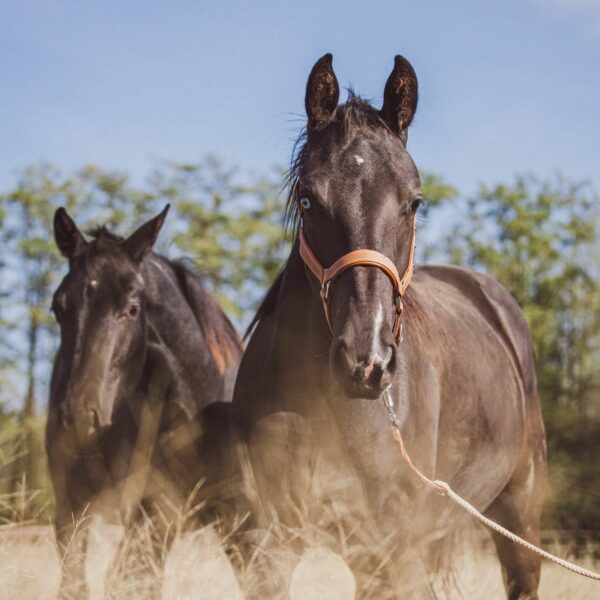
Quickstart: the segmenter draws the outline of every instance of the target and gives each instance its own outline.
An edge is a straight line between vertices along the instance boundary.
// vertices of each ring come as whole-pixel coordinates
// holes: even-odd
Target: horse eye
[[[300,200],[300,204],[302,208],[306,210],[310,209],[311,205],[310,200],[306,197],[302,197]]]
[[[423,203],[423,199],[419,197],[420,198],[416,198],[412,203],[411,208],[414,213],[416,213],[418,209],[422,204]]]
[[[121,317],[128,318],[134,318],[139,315],[140,307],[138,300],[131,300],[126,309],[121,313]]]

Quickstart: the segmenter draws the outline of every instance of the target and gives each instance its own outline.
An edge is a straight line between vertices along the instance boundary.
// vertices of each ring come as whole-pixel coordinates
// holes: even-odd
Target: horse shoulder
[[[522,382],[526,398],[535,395],[537,386],[534,355],[530,330],[522,310],[507,289],[491,277],[470,269],[453,266],[433,266],[419,267],[419,271],[425,275],[443,281],[457,289],[495,330],[499,336],[505,349],[509,354]]]

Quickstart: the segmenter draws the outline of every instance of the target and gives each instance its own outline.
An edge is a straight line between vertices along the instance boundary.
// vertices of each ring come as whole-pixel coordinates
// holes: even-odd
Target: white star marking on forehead
[[[355,155],[353,156],[355,160],[358,165],[362,165],[365,161],[362,157],[358,155]]]
[[[99,284],[98,280],[91,280],[90,282],[90,286],[94,289],[96,289],[97,288]]]

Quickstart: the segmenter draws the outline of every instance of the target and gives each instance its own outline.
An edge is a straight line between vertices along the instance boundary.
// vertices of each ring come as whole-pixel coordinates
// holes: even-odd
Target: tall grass
[[[162,583],[162,597],[166,599],[198,599],[288,598],[292,600],[370,598],[385,598],[376,574],[370,579],[366,573],[352,572],[350,566],[365,549],[351,546],[333,548],[318,544],[314,530],[287,532],[296,541],[301,540],[307,544],[300,550],[288,539],[286,543],[273,532],[261,532],[263,539],[256,546],[251,560],[237,573],[230,558],[235,548],[231,548],[232,538],[217,532],[214,527],[207,527],[195,532],[178,531],[167,558]],[[0,597],[7,600],[42,600],[54,598],[59,585],[60,563],[50,527],[20,526],[9,530],[0,527]],[[498,563],[489,545],[475,545],[468,535],[456,546],[450,561],[454,563],[456,580],[450,590],[441,573],[432,575],[432,586],[438,598],[485,600],[501,599],[505,597]],[[121,528],[98,521],[93,525],[86,567],[87,576],[92,598],[99,599],[104,597],[106,573],[122,540],[123,532]],[[563,570],[552,564],[543,564],[540,597],[546,600],[591,600],[598,597],[598,584]],[[148,561],[154,570],[140,567],[138,571],[112,583],[110,598],[116,600],[131,598],[133,590],[137,590],[135,597],[143,599],[142,589],[151,590],[156,588],[160,566],[152,563],[154,556],[147,550],[138,560]],[[584,565],[593,566],[592,560],[584,560]]]
[[[31,419],[24,420],[12,414],[0,414],[0,524],[17,524],[47,522],[54,511],[53,496],[49,477],[46,466],[46,457],[44,449],[44,437],[45,419],[44,415]]]
[[[122,527],[88,516],[90,528],[89,548],[86,557],[86,576],[92,598],[104,598],[106,593],[113,600],[140,598],[162,589],[162,598],[175,599],[199,598],[214,599],[272,598],[345,600],[351,598],[386,600],[396,597],[388,584],[389,570],[395,568],[393,548],[373,538],[364,523],[349,520],[333,505],[328,515],[315,521],[299,510],[297,527],[285,527],[275,521],[264,530],[248,530],[242,518],[190,531],[190,525],[202,507],[191,500],[181,508],[168,529],[169,541],[174,540],[169,550],[166,540],[154,540],[151,520],[144,520],[131,535],[125,536]],[[51,526],[52,502],[41,444],[43,424],[40,420],[29,425],[41,443],[33,446],[41,467],[33,483],[22,471],[28,449],[22,425],[16,421],[1,429],[0,464],[0,598],[9,600],[50,599],[55,597],[59,586],[61,566]],[[440,544],[436,571],[428,575],[428,582],[438,598],[492,599],[505,597],[499,566],[490,541],[474,526],[468,526],[463,532],[445,540],[432,540],[434,549]],[[600,593],[598,584],[563,570],[552,564],[543,564],[540,596],[546,600],[598,598]],[[590,542],[585,556],[578,550],[577,563],[597,569],[600,565],[594,558],[599,546]],[[567,558],[565,546],[556,545],[549,550]],[[165,564],[156,550],[157,543],[165,548]],[[405,576],[414,576],[409,566]]]

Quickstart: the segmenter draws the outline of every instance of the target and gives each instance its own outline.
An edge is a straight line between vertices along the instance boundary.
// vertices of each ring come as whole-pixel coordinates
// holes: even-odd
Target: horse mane
[[[233,363],[241,348],[240,339],[237,332],[229,319],[222,310],[211,294],[205,289],[204,279],[193,267],[189,259],[170,260],[160,256],[172,269],[176,277],[179,288],[188,304],[191,308],[204,337],[207,341],[213,354],[221,356],[226,364]]]
[[[361,132],[378,130],[391,131],[381,116],[380,111],[372,106],[370,102],[357,94],[349,87],[347,102],[336,109],[333,122],[338,123],[346,134],[357,131]],[[284,215],[284,229],[286,233],[291,231],[296,238],[299,225],[299,213],[295,193],[296,189],[301,177],[307,153],[307,129],[303,128],[293,145],[292,155],[289,169],[286,175],[284,187],[288,189]],[[244,339],[248,337],[259,322],[274,311],[277,301],[287,263],[266,293],[256,313],[245,332]]]

